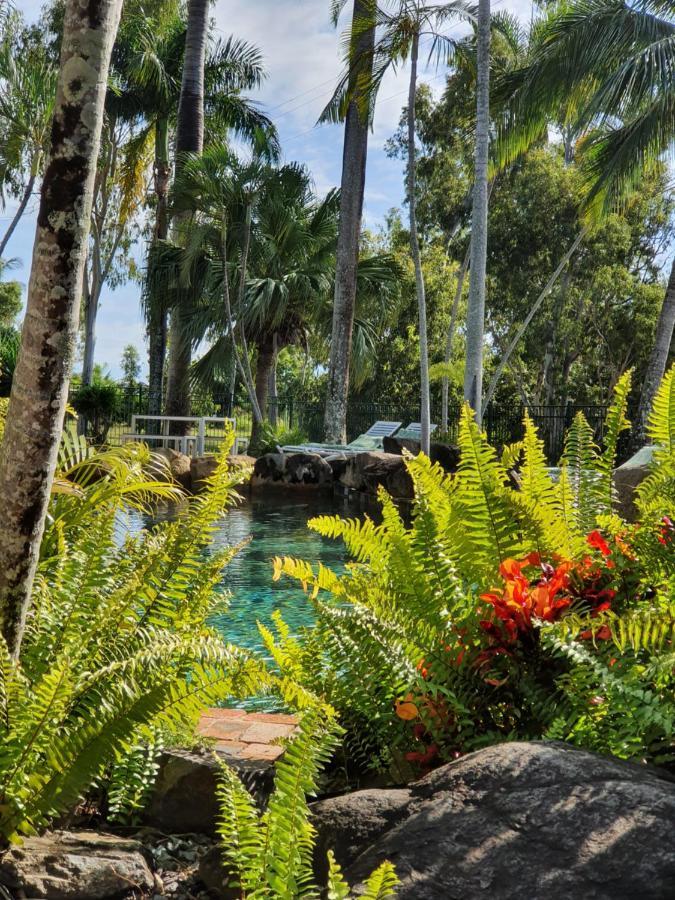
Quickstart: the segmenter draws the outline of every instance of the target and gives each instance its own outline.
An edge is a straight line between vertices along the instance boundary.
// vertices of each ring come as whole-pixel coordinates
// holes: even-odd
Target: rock
[[[460,458],[460,452],[458,447],[446,444],[431,442],[430,447],[430,459],[434,462],[440,464],[446,472],[453,473],[458,469]],[[416,456],[420,451],[420,442],[410,438],[401,438],[395,436],[383,437],[383,451],[401,456],[405,450]]]
[[[615,470],[614,475],[614,482],[617,494],[618,506],[618,512],[629,521],[633,521],[636,513],[633,497],[635,490],[649,474],[655,448],[651,446],[645,446]]]
[[[19,846],[10,847],[0,863],[0,883],[25,897],[55,900],[100,900],[128,896],[131,890],[142,892],[151,890],[156,884],[142,851],[142,845],[136,841],[108,834],[82,831],[78,832],[51,832],[39,837],[29,837]]]
[[[215,796],[219,767],[215,758],[210,754],[192,753],[180,750],[164,751],[160,759],[160,769],[156,784],[148,806],[145,818],[148,823],[167,833],[213,833],[218,814],[218,804]]]
[[[437,770],[405,790],[361,792],[313,804],[312,815],[323,848],[331,841],[348,880],[360,894],[367,875],[386,858],[393,862],[402,883],[396,900],[523,900],[660,900],[675,896],[675,855],[672,848],[672,825],[675,820],[675,784],[656,770],[587,752],[554,742],[514,742],[483,749]],[[371,845],[363,847],[360,828]]]
[[[340,478],[340,482],[349,489],[376,495],[379,487],[383,487],[396,499],[410,500],[414,498],[413,484],[402,456],[378,451],[370,451],[357,454],[348,459],[345,471]]]
[[[330,465],[333,475],[333,480],[337,483],[345,471],[347,466],[347,457],[345,453],[339,452],[326,457],[325,458],[326,462]]]
[[[185,490],[191,490],[192,485],[191,470],[191,457],[170,448],[157,448],[152,451],[155,455],[164,459],[168,466],[175,481],[179,483]]]
[[[251,483],[253,487],[286,487],[290,486],[319,488],[330,487],[333,481],[333,471],[330,464],[318,454],[301,452],[295,453],[272,453],[263,455],[256,460]]]
[[[215,454],[200,456],[191,458],[191,487],[193,493],[198,493],[203,489],[205,481],[215,472],[218,464],[218,458]],[[252,469],[256,461],[255,458],[248,456],[244,454],[229,456],[231,468]]]
[[[213,835],[219,814],[216,792],[219,775],[219,764],[211,753],[194,753],[177,749],[165,751],[161,756],[159,775],[145,814],[146,823],[166,833],[182,834],[189,832]],[[234,769],[261,807],[267,802],[274,785],[274,761],[280,754],[271,752],[265,759],[263,749],[257,751],[258,745],[254,745],[246,757],[238,753],[236,743],[231,753],[218,742],[216,746],[218,754]]]
[[[332,849],[338,860],[355,860],[362,851],[405,817],[410,799],[410,791],[406,789],[369,789],[320,801],[311,806],[313,819],[319,830],[314,852],[314,865],[317,877],[323,884],[327,876],[327,852]]]
[[[206,479],[212,476],[216,469],[218,464],[218,458],[214,455],[194,456],[191,461],[191,480],[193,493],[197,493],[202,490]]]

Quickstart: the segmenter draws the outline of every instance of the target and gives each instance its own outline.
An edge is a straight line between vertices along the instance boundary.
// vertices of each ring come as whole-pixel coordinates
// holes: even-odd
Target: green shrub
[[[286,445],[296,445],[306,443],[307,437],[303,430],[299,428],[289,428],[285,423],[281,422],[275,426],[268,422],[263,425],[260,442],[256,450],[259,456],[268,453],[276,453],[278,447]]]
[[[119,413],[121,402],[121,395],[119,387],[113,382],[101,381],[86,385],[80,386],[72,399],[72,404],[75,411],[87,421],[89,433],[94,444],[99,445],[104,444],[109,430]]]
[[[630,377],[621,379],[607,421],[605,450],[599,451],[584,417],[578,416],[569,432],[558,478],[548,471],[542,443],[526,415],[524,440],[498,458],[466,407],[459,428],[461,462],[457,474],[449,476],[423,456],[406,461],[416,489],[412,524],[406,525],[390,497],[381,492],[382,523],[320,516],[309,525],[323,536],[342,539],[354,560],[341,577],[321,566],[286,558],[275,561],[275,576],[291,575],[304,585],[317,613],[317,624],[294,639],[277,616],[276,635],[260,628],[278,669],[323,697],[337,709],[346,732],[345,744],[351,764],[384,767],[394,764],[423,768],[496,741],[553,737],[620,756],[669,763],[674,760],[673,725],[675,718],[675,531],[671,518],[675,509],[675,370],[671,370],[660,388],[651,420],[651,437],[658,447],[651,472],[638,491],[639,522],[630,526],[615,513],[612,477],[617,441],[628,425],[625,414]],[[509,482],[506,470],[521,457],[519,490]]]
[[[232,889],[240,898],[272,898],[280,900],[307,900],[323,896],[314,883],[312,869],[315,831],[310,821],[307,796],[316,794],[319,769],[326,763],[335,747],[337,729],[331,714],[314,707],[305,713],[300,722],[297,735],[287,743],[284,754],[276,765],[275,786],[265,813],[259,813],[255,802],[235,771],[223,763],[218,794],[221,812],[218,828],[228,877],[228,897]],[[386,900],[394,895],[398,880],[390,863],[385,862],[368,878],[365,893],[359,895],[369,900]],[[352,895],[331,853],[329,853],[328,897],[346,899]]]

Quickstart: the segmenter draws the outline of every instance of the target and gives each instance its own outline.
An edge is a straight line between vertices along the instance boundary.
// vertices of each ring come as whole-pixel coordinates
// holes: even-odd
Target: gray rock
[[[263,455],[256,460],[251,483],[253,487],[259,488],[272,486],[281,487],[308,487],[317,488],[330,487],[333,482],[333,471],[330,464],[318,454],[312,453],[298,452],[296,453],[272,453]]]
[[[159,774],[144,817],[147,824],[166,833],[181,834],[191,832],[202,834],[214,834],[219,813],[216,791],[219,774],[219,765],[214,755],[207,753],[194,753],[176,749],[166,751],[161,755]],[[265,805],[273,788],[274,778],[274,764],[270,761],[237,758],[219,750],[218,755],[237,771],[239,776],[261,807]]]
[[[636,514],[636,509],[634,503],[634,494],[636,489],[649,474],[655,448],[651,446],[645,446],[615,470],[614,475],[614,483],[617,495],[618,511],[627,521],[634,521]]]
[[[386,858],[393,862],[402,883],[396,900],[472,900],[489,896],[492,900],[660,900],[675,896],[675,853],[671,839],[675,815],[675,784],[655,770],[582,751],[555,742],[504,743],[469,755],[439,769],[404,791],[397,790],[389,807],[376,791],[360,792],[340,799],[339,812],[331,799],[313,805],[313,818],[323,841],[334,840],[337,859],[360,894],[367,875]],[[366,840],[372,840],[358,855],[360,822],[365,822]],[[382,809],[390,809],[393,823],[384,827]],[[368,834],[368,822],[375,823],[372,839]]]
[[[380,486],[384,487],[388,493],[397,499],[410,500],[414,498],[413,484],[402,456],[378,451],[369,451],[357,454],[348,459],[344,473],[340,476],[340,481],[346,488],[369,494],[376,495]]]
[[[451,445],[435,442],[431,442],[430,447],[430,458],[432,462],[440,464],[445,471],[453,473],[458,469],[460,458],[460,452],[458,447]],[[420,442],[409,438],[400,438],[395,435],[390,437],[383,437],[383,448],[385,452],[402,455],[404,450],[416,455],[420,452],[421,446]]]
[[[25,897],[55,900],[105,900],[127,896],[133,889],[139,893],[151,890],[156,884],[142,851],[142,845],[136,841],[102,833],[84,832],[51,832],[39,837],[28,837],[21,846],[11,847],[5,854],[0,865],[0,883]]]

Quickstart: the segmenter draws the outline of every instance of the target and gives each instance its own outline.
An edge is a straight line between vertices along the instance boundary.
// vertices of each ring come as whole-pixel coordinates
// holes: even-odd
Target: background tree
[[[4,202],[9,195],[19,201],[16,210],[0,241],[0,258],[4,258],[7,246],[30,201],[43,172],[49,140],[56,88],[57,68],[53,63],[49,49],[26,28],[20,16],[15,13],[4,17],[3,39],[0,45],[0,190]]]
[[[466,331],[466,355],[464,385],[464,398],[474,411],[478,422],[482,421],[482,391],[487,248],[488,208],[488,175],[490,132],[489,87],[491,25],[490,20],[490,0],[478,0],[477,37],[475,162],[474,172],[472,217],[471,221],[470,276]]]
[[[356,294],[357,269],[365,183],[368,140],[372,106],[370,102],[368,86],[372,76],[373,55],[375,38],[375,0],[354,0],[349,48],[347,83],[344,92],[339,89],[333,101],[324,113],[323,119],[329,121],[344,120],[344,136],[335,285],[324,429],[326,441],[341,443],[346,442],[346,418]],[[335,23],[347,0],[334,0],[333,14]]]
[[[121,0],[89,0],[85,16],[78,0],[68,0],[65,7],[61,59],[49,155],[42,188],[21,350],[12,388],[7,424],[0,454],[0,489],[5,511],[0,528],[0,610],[3,634],[13,657],[18,657],[32,587],[61,434],[77,331],[85,256],[109,62],[121,8]]]
[[[505,80],[499,94],[510,101],[510,132],[502,143],[502,158],[508,161],[517,157],[532,141],[540,139],[552,111],[565,102],[574,109],[574,129],[595,129],[582,146],[589,188],[588,207],[597,216],[620,201],[638,179],[646,161],[653,160],[672,147],[674,134],[671,110],[673,99],[672,69],[675,28],[671,10],[656,2],[647,2],[634,6],[621,0],[595,0],[591,3],[577,3],[554,10],[542,25],[538,45],[528,65]],[[675,261],[671,270],[642,386],[634,432],[637,441],[644,440],[648,413],[671,350],[675,318]]]
[[[209,0],[189,0],[185,47],[176,132],[176,177],[180,174],[185,154],[201,154],[204,140],[204,73],[208,35],[209,9]],[[166,402],[166,413],[181,416],[188,416],[190,412],[189,369],[191,358],[190,342],[185,330],[183,311],[177,307],[171,313],[169,366]]]
[[[124,347],[121,360],[122,378],[122,383],[127,391],[131,392],[135,389],[138,383],[141,373],[140,355],[138,350],[133,344],[129,344]]]
[[[114,52],[115,73],[123,87],[120,94],[109,94],[109,101],[119,107],[119,114],[131,121],[141,120],[142,124],[135,143],[136,155],[153,152],[153,213],[152,242],[148,260],[148,283],[143,294],[149,345],[149,410],[152,415],[161,413],[167,337],[168,308],[165,294],[148,290],[153,280],[152,271],[158,245],[169,237],[168,205],[171,170],[170,143],[174,132],[180,93],[187,23],[184,11],[180,8],[159,20],[143,11],[129,17],[122,30]],[[271,122],[242,92],[260,86],[265,75],[260,53],[256,47],[231,37],[210,46],[205,65],[205,108],[211,131],[222,136],[232,132],[253,145],[263,153],[273,157],[279,152],[276,131]]]

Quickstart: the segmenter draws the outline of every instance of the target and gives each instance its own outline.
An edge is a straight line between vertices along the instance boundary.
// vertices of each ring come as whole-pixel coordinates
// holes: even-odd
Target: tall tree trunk
[[[168,314],[161,298],[151,298],[151,308],[147,310],[148,355],[149,367],[148,396],[148,414],[160,416],[162,409],[164,370],[167,344]],[[170,178],[169,143],[169,124],[167,119],[161,118],[155,125],[155,136],[154,182],[156,201],[156,215],[153,242],[167,240],[169,227],[168,212],[168,198]]]
[[[415,33],[412,40],[411,55],[411,66],[408,97],[407,124],[408,174],[408,191],[410,244],[415,273],[416,294],[418,303],[421,401],[420,406],[421,440],[421,451],[428,455],[430,451],[430,394],[425,286],[422,268],[416,214],[416,171],[415,148],[415,109],[417,72],[419,45],[419,35]]]
[[[209,20],[209,0],[189,0],[183,73],[177,120],[176,143],[176,174],[180,172],[183,157],[186,153],[201,154],[203,147],[204,123],[204,72]],[[188,416],[190,412],[189,370],[191,359],[191,347],[185,331],[185,318],[180,309],[172,311],[169,336],[169,351],[170,355],[166,406],[168,415]]]
[[[272,336],[266,335],[257,342],[257,360],[255,382],[255,391],[258,405],[263,417],[267,418],[270,376],[273,368],[276,352]],[[263,423],[254,416],[250,440],[250,448],[255,452],[258,448],[261,440]]]
[[[451,361],[453,340],[456,328],[459,306],[470,259],[470,245],[469,245],[460,268],[454,297],[449,326],[446,338],[444,361],[448,366]],[[449,378],[445,374],[442,379],[441,424],[442,433],[447,433],[449,420],[448,412],[449,402]]]
[[[276,427],[278,423],[278,398],[277,375],[278,347],[278,337],[276,331],[273,336],[273,358],[269,376],[269,420],[272,426]]]
[[[82,374],[82,384],[87,386],[92,384],[93,379],[95,346],[96,322],[100,291],[94,278],[93,286],[85,283],[83,292],[84,306],[84,344]],[[85,282],[87,277],[85,273]]]
[[[466,353],[464,387],[464,398],[471,406],[480,424],[482,417],[482,390],[487,246],[489,134],[490,130],[489,109],[490,19],[490,0],[479,0],[477,24],[477,88],[475,166],[473,198],[470,279],[466,333]]]
[[[30,200],[36,181],[36,174],[31,173],[30,177],[25,189],[18,207],[0,243],[0,260],[3,258],[8,244],[17,226],[23,215]]]
[[[350,78],[351,101],[346,112],[344,137],[333,315],[324,428],[326,441],[344,443],[346,439],[346,422],[359,249],[366,171],[369,119],[363,95],[372,67],[375,33],[374,28],[363,29],[363,21],[374,21],[374,0],[354,0],[352,23],[352,54],[353,62]]]
[[[110,56],[123,0],[67,0],[64,17],[60,70],[48,162],[43,179],[20,354],[13,382],[5,435],[0,456],[0,492],[4,510],[0,525],[0,609],[2,632],[12,655],[18,658],[55,469],[78,330],[84,266]]]
[[[659,385],[664,375],[670,354],[675,326],[675,259],[672,265],[663,305],[658,319],[654,341],[643,382],[637,414],[634,432],[634,444],[636,448],[644,444],[647,438],[648,420]]]

